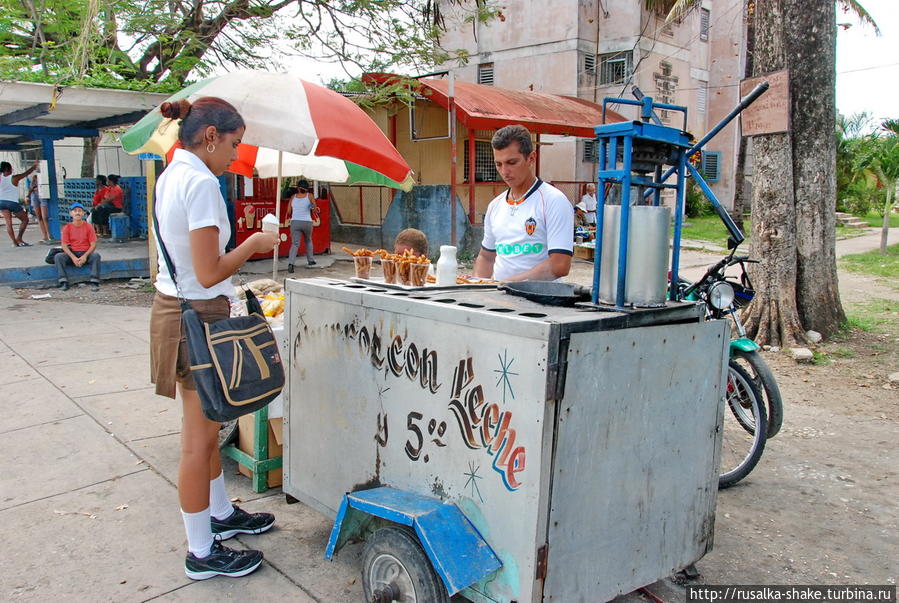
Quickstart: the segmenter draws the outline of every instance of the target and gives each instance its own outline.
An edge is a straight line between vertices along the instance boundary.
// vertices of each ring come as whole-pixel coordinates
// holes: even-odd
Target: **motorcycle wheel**
[[[742,480],[755,468],[763,453],[767,436],[767,417],[761,394],[749,375],[739,364],[731,360],[728,369],[723,414],[721,455],[719,474],[719,489],[730,487]]]
[[[749,352],[738,350],[733,350],[731,361],[737,361],[741,367],[747,372],[758,390],[762,392],[767,407],[768,429],[767,438],[773,438],[781,428],[783,420],[783,404],[781,394],[775,378],[767,364],[757,351]]]

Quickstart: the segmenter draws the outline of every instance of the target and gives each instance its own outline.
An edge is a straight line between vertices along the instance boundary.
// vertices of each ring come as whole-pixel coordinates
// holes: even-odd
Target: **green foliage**
[[[687,182],[687,188],[685,194],[685,213],[687,217],[692,218],[711,215],[715,214],[714,208],[702,192],[699,186],[691,178]]]
[[[12,0],[0,4],[0,79],[9,79],[169,92],[180,89],[188,79],[207,76],[218,67],[280,69],[280,57],[291,54],[341,62],[349,69],[364,71],[427,69],[448,61],[466,61],[469,53],[440,48],[439,39],[446,26],[448,10],[453,18],[488,21],[500,13],[490,0],[436,2],[432,0],[209,0],[120,0],[115,3],[87,0]]]
[[[874,122],[868,114],[862,113],[849,118],[839,117],[836,124],[837,158],[837,208],[859,216],[877,211],[881,217],[892,208],[894,190],[899,178],[899,137],[896,133],[899,128],[899,120],[885,120],[879,130],[875,129]]]
[[[812,353],[813,356],[811,362],[813,365],[820,366],[826,366],[832,363],[831,362],[826,353],[817,350],[813,350]]]
[[[692,240],[708,241],[725,247],[729,234],[718,215],[714,214],[690,219],[685,225],[682,230],[682,238]],[[748,245],[748,238],[751,231],[750,224],[750,218],[744,219],[745,233],[747,240],[743,245]]]

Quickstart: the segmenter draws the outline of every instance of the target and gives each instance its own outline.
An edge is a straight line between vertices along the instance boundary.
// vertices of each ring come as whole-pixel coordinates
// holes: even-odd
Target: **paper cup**
[[[429,264],[410,264],[411,268],[410,273],[410,277],[411,285],[419,287],[421,286],[425,286],[427,278]]]
[[[355,270],[357,278],[366,279],[366,280],[370,278],[370,274],[372,263],[372,257],[368,256],[354,256]]]
[[[392,284],[396,284],[397,280],[397,266],[395,260],[381,259],[381,264],[385,283]]]

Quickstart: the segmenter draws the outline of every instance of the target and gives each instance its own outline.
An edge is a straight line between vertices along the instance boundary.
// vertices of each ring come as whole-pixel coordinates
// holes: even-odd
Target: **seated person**
[[[407,228],[399,233],[395,238],[394,247],[394,253],[399,254],[403,254],[407,249],[419,256],[423,255],[427,257],[429,248],[427,236],[422,231],[412,228]]]
[[[90,283],[92,292],[99,290],[99,280],[101,255],[95,252],[97,241],[97,236],[90,224],[84,221],[85,212],[83,204],[77,202],[72,204],[69,212],[73,221],[65,226],[62,231],[61,240],[62,253],[57,253],[54,259],[58,274],[59,288],[64,291],[69,289],[68,278],[66,271],[66,266],[71,265],[79,267],[89,262],[91,269]]]
[[[588,226],[590,222],[588,218],[587,210],[583,201],[574,206],[575,218],[575,227],[582,226]]]
[[[118,185],[119,177],[114,174],[110,174],[107,178],[107,186],[100,191],[100,177],[98,177],[98,190],[94,198],[95,207],[93,211],[93,222],[100,234],[106,236],[110,235],[109,228],[109,216],[114,213],[122,212],[124,205],[124,190]],[[98,195],[100,203],[96,204]]]

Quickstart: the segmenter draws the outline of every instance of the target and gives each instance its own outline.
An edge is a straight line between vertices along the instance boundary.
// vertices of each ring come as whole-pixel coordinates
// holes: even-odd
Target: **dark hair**
[[[309,183],[306,179],[300,179],[297,183],[297,187],[305,189],[306,191],[310,191],[311,187]]]
[[[232,133],[245,126],[245,122],[234,106],[222,99],[215,97],[202,97],[191,103],[185,99],[181,99],[175,102],[164,102],[160,107],[160,112],[164,117],[181,120],[178,137],[182,145],[187,149],[200,143],[199,137],[201,132],[208,126],[214,126],[219,133]]]
[[[115,185],[117,185],[119,181],[119,176],[114,174],[110,174],[108,177],[108,181]]]
[[[530,155],[533,150],[533,145],[530,132],[524,126],[516,124],[504,127],[496,131],[491,142],[492,148],[496,150],[501,150],[510,146],[513,142],[517,142],[520,152],[526,157]]]
[[[11,163],[4,161],[0,163],[0,172],[12,171],[12,167]]]
[[[107,179],[106,176],[102,175],[98,175],[97,174],[96,179],[97,184],[102,184],[104,187],[107,183]]]

